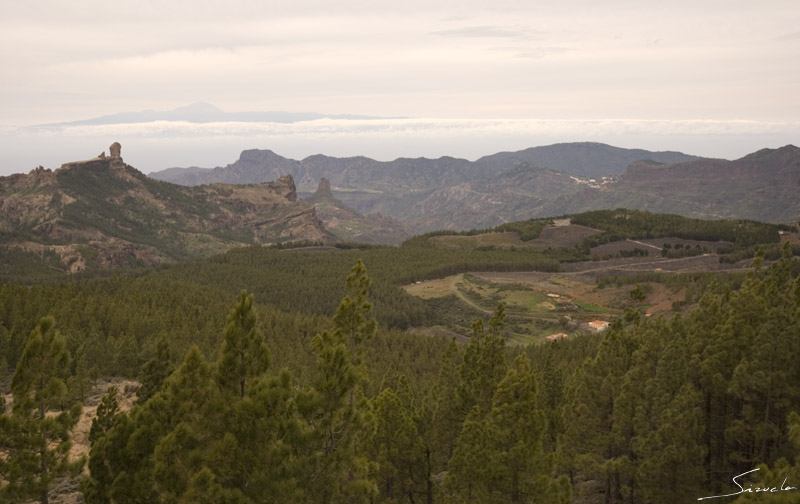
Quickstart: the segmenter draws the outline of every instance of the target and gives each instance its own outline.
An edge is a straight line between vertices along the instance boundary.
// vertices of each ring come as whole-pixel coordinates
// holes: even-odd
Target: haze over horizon
[[[494,153],[562,142],[596,141],[621,147],[679,151],[708,157],[737,158],[758,149],[800,143],[800,104],[795,85],[800,82],[799,3],[788,0],[691,2],[687,0],[656,4],[616,0],[600,4],[583,0],[542,4],[511,0],[487,2],[416,1],[379,6],[351,0],[331,4],[314,0],[286,3],[120,1],[113,4],[94,0],[76,6],[50,0],[6,5],[0,24],[0,107],[0,175],[27,171],[40,164],[50,168],[98,154],[114,141],[122,142],[126,161],[145,172],[176,166],[212,167],[233,162],[244,148],[270,149],[286,157],[300,158],[319,153],[335,156],[363,155],[383,160],[406,157],[451,155],[471,159]],[[35,128],[29,126],[78,121],[105,115],[146,110],[172,110],[202,101],[234,115],[274,110],[377,118],[319,118],[296,122],[226,120],[200,123],[176,120]]]

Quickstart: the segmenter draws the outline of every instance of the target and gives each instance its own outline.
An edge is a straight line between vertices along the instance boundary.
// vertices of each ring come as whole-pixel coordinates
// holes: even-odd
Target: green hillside
[[[31,277],[0,283],[0,383],[6,396],[0,419],[0,497],[9,503],[34,498],[42,480],[53,501],[81,496],[85,502],[197,502],[207,497],[227,502],[337,502],[507,502],[512,494],[518,502],[664,502],[726,493],[733,476],[761,466],[765,484],[798,474],[799,447],[791,442],[800,405],[795,337],[800,327],[800,260],[792,257],[796,232],[788,227],[737,221],[706,222],[668,215],[618,210],[581,214],[559,219],[510,223],[491,229],[415,237],[399,247],[302,245],[248,246],[214,256],[146,269],[120,269],[107,279],[76,275],[39,284]],[[755,244],[766,246],[752,262],[724,263],[719,252],[670,257],[659,252],[692,243],[726,243],[726,254],[745,253]],[[600,238],[658,250],[655,254],[595,258],[590,246]],[[46,398],[63,434],[56,435],[39,416],[32,397]],[[106,393],[101,402],[94,384],[123,377],[140,385]],[[480,240],[492,234],[514,242],[452,247],[440,238]],[[38,432],[51,437],[43,453],[18,450],[38,438]],[[598,318],[612,323],[599,335],[584,325]],[[88,458],[66,459],[69,438]],[[598,226],[589,234],[562,231],[588,225]],[[42,368],[39,355],[53,355],[53,364]],[[80,421],[80,403],[95,422]],[[41,453],[55,463],[41,469]],[[555,342],[544,337],[551,333],[566,334]]]

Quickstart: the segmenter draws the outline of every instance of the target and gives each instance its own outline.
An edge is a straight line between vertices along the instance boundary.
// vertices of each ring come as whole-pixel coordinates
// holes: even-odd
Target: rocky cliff
[[[388,245],[398,245],[411,236],[411,232],[408,227],[395,218],[378,213],[363,215],[333,196],[331,184],[328,179],[322,178],[315,193],[305,200],[315,208],[318,217],[323,223],[326,229],[334,236],[337,241],[350,242],[357,242]]]
[[[72,272],[86,269],[162,263],[220,252],[236,246],[297,241],[330,241],[332,237],[321,224],[312,205],[298,201],[293,176],[285,175],[272,182],[243,185],[216,184],[193,187],[185,187],[150,179],[123,161],[119,143],[110,148],[110,156],[101,155],[88,160],[67,163],[55,171],[38,168],[29,173],[0,178],[0,254],[38,258],[46,262],[51,269]]]

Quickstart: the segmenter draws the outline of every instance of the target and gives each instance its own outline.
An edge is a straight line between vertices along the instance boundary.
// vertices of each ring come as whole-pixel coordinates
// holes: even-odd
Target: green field
[[[464,273],[443,278],[419,282],[403,287],[409,294],[427,300],[452,296],[455,302],[478,313],[490,314],[500,302],[504,304],[509,321],[506,336],[511,343],[524,344],[542,342],[546,336],[558,332],[577,333],[576,327],[566,328],[565,321],[569,319],[576,321],[573,325],[599,318],[607,320],[622,313],[618,306],[606,306],[583,298],[583,293],[594,289],[593,285],[577,283],[560,275],[544,275],[542,281],[535,282],[522,278],[517,281],[513,280],[513,273],[506,274],[512,278],[503,278],[485,273]],[[449,326],[443,322],[448,329],[463,333],[465,329],[463,324]],[[615,299],[620,296],[612,297],[606,292],[606,299]]]

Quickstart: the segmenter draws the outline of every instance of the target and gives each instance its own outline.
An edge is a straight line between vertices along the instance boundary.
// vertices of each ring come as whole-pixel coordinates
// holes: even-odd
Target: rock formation
[[[120,143],[110,145],[111,156],[67,163],[54,172],[38,166],[27,175],[19,174],[0,178],[0,230],[20,239],[10,239],[0,244],[0,250],[18,247],[33,258],[45,262],[50,270],[65,272],[146,264],[150,265],[219,253],[238,246],[296,241],[328,243],[333,238],[322,226],[312,205],[297,201],[296,183],[290,174],[274,182],[244,185],[215,184],[189,188],[154,181],[122,161]]]
[[[321,178],[318,187],[317,192],[332,195],[330,181],[326,178],[322,177],[324,178]]]
[[[285,186],[285,197],[288,201],[292,202],[296,202],[297,198],[296,187],[292,175],[288,174],[280,177],[274,184],[278,186],[278,187]]]
[[[121,158],[121,147],[120,143],[116,142],[114,142],[109,148],[111,158]]]

